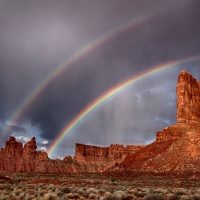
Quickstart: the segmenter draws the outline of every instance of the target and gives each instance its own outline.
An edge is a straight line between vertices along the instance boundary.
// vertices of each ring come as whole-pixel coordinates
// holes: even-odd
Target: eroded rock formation
[[[171,171],[176,172],[181,172],[191,170],[197,172],[199,171],[200,157],[200,90],[200,83],[187,72],[183,70],[179,75],[176,89],[177,97],[177,123],[169,127],[165,128],[161,131],[156,133],[156,139],[153,143],[146,146],[142,149],[135,153],[125,158],[123,162],[116,166],[111,167],[111,170],[138,170],[160,172],[167,172]]]
[[[32,159],[36,159],[41,160],[48,159],[48,156],[46,152],[36,151],[37,147],[35,139],[35,137],[32,138],[28,143],[24,145],[24,149],[22,142],[17,142],[15,138],[16,137],[11,136],[9,140],[7,141],[6,142],[5,148],[1,148],[0,155],[2,155],[6,156],[10,158],[14,157],[17,158]]]
[[[177,100],[177,122],[180,123],[199,123],[200,121],[200,82],[199,82],[189,73],[185,71],[182,71],[179,76],[178,79],[177,88],[176,86]]]
[[[74,160],[79,161],[77,162],[82,163],[89,164],[87,163],[94,164],[95,164],[99,166],[103,166],[104,170],[105,169],[115,164],[116,163],[122,162],[126,156],[130,155],[143,148],[145,146],[141,145],[128,145],[125,147],[121,144],[112,144],[108,147],[103,147],[88,145],[76,143],[76,146]]]
[[[73,160],[71,156],[69,155],[65,157],[64,156],[63,161],[67,161],[68,162]]]
[[[0,155],[0,172],[4,171],[15,172],[38,172],[47,173],[70,172],[79,172],[88,171],[89,169],[84,164],[80,165],[76,162],[73,162],[73,160],[71,156],[67,156],[62,160],[57,159],[53,160],[48,158],[48,154],[45,152],[37,151],[37,149],[36,140],[34,136],[28,143],[24,145],[24,148],[22,143],[16,141],[15,137],[11,136],[9,140],[7,141],[6,142],[5,148],[1,148]],[[90,167],[90,170],[92,171],[95,169]]]
[[[17,142],[15,138],[16,137],[12,137],[12,135],[8,141],[6,141],[6,143],[5,148],[1,148],[1,155],[4,155],[8,157],[13,157],[20,158],[22,156],[23,152],[23,146],[21,142]]]

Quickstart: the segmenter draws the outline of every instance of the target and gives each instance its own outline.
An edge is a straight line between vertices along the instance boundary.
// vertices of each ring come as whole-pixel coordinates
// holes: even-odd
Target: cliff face
[[[72,158],[69,156],[61,160],[55,159],[57,160],[52,160],[48,158],[48,154],[46,152],[36,151],[37,147],[36,142],[36,140],[34,136],[28,143],[23,146],[21,142],[17,142],[15,138],[11,136],[9,140],[7,141],[6,142],[5,148],[1,148],[0,155],[0,171],[19,172],[21,171],[26,172],[42,172],[47,173],[68,172],[76,172],[85,171],[89,170],[83,165],[82,166],[75,162],[73,162]]]
[[[15,138],[16,137],[11,136],[9,140],[7,141],[6,142],[5,148],[1,148],[0,155],[4,155],[8,157],[9,158],[15,157],[16,158],[33,159],[43,160],[48,159],[48,156],[46,152],[36,151],[37,147],[35,139],[35,137],[32,138],[28,143],[24,145],[24,149],[21,142],[17,142]]]
[[[141,145],[128,145],[125,147],[121,144],[112,144],[108,147],[101,147],[97,146],[87,145],[76,143],[76,146],[74,160],[75,160],[80,163],[84,163],[87,164],[87,163],[99,165],[103,166],[103,168],[107,168],[111,166],[116,163],[122,162],[126,156],[130,155],[143,148],[145,146]]]
[[[123,162],[118,165],[111,167],[112,170],[120,169],[133,170],[155,171],[164,172],[173,171],[180,172],[185,170],[189,170],[198,171],[200,162],[200,150],[199,148],[200,142],[200,87],[199,88],[200,83],[187,72],[183,70],[179,75],[176,89],[177,97],[177,123],[169,127],[165,128],[161,131],[156,133],[156,139],[153,143],[146,146],[142,149],[135,153],[125,158]]]
[[[177,122],[180,123],[199,123],[200,121],[200,82],[199,82],[189,73],[185,71],[182,71],[179,76],[178,79],[177,88],[176,86],[177,100]]]
[[[28,143],[23,146],[22,142],[17,142],[15,138],[11,136],[9,140],[6,143],[5,148],[1,148],[0,155],[0,171],[6,171],[17,172],[21,171],[26,172],[40,172],[49,173],[68,172],[103,171],[117,162],[122,162],[126,156],[127,156],[135,152],[144,147],[142,146],[128,145],[127,147],[123,147],[123,145],[115,144],[108,147],[100,147],[81,144],[76,144],[76,152],[73,160],[71,156],[67,156],[62,160],[57,159],[55,160],[49,159],[46,152],[37,151],[36,140],[34,136]]]

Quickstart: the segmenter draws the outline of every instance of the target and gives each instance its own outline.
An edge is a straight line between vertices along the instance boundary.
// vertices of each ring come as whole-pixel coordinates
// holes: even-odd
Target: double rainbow
[[[90,113],[98,108],[109,99],[115,95],[116,95],[126,89],[130,86],[138,81],[156,73],[163,71],[176,66],[179,66],[179,64],[189,62],[193,60],[198,59],[200,58],[199,54],[198,56],[195,56],[184,59],[177,60],[169,62],[159,65],[147,70],[140,73],[126,80],[112,88],[103,94],[95,100],[88,105],[71,120],[71,122],[65,126],[51,145],[48,149],[48,153],[50,158],[53,152],[59,145],[66,135],[73,129]]]
[[[68,68],[74,63],[81,58],[85,56],[90,52],[102,45],[106,43],[107,41],[121,33],[125,32],[131,28],[141,24],[152,17],[152,15],[148,14],[144,15],[140,15],[131,20],[126,23],[121,25],[114,29],[113,29],[99,37],[98,37],[94,40],[81,48],[74,54],[66,60],[63,64],[56,68],[56,70],[44,79],[24,100],[18,108],[12,115],[8,120],[10,124],[17,124],[17,123],[21,117],[26,111],[50,84],[55,80]],[[5,126],[5,128],[2,133],[1,138],[2,138],[8,134],[10,130],[9,126]]]

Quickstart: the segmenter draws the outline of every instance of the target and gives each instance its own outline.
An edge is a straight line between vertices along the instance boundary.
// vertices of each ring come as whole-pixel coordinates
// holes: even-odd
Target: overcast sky
[[[131,77],[157,66],[162,66],[168,62],[178,60],[182,61],[174,66],[145,77],[105,102],[87,116],[76,126],[66,136],[52,154],[52,158],[62,158],[67,155],[73,155],[76,142],[95,145],[108,146],[112,143],[131,144],[147,144],[153,141],[156,133],[166,127],[176,123],[176,95],[175,90],[178,76],[181,70],[188,70],[196,79],[200,81],[200,14],[199,10],[200,0],[102,0],[36,0],[32,1],[22,0],[0,0],[0,125],[1,137],[0,146],[3,147],[10,135],[16,136],[18,140],[24,143],[35,136],[37,140],[38,150],[48,148],[65,126],[79,114],[86,106],[111,88]],[[20,111],[20,107],[25,100],[42,82],[71,57],[77,54],[77,58],[63,70],[62,74],[55,78],[30,105],[19,119],[14,122],[10,119],[16,111]],[[8,133],[4,135],[6,125],[12,127]],[[83,51],[89,44],[91,48],[87,51]]]

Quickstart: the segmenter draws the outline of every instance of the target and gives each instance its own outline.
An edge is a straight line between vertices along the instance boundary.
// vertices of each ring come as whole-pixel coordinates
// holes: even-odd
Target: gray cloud
[[[47,146],[54,140],[59,132],[87,105],[106,91],[124,80],[152,67],[172,60],[187,58],[200,53],[200,41],[199,37],[200,27],[199,0],[175,0],[149,0],[134,1],[124,0],[64,1],[27,1],[23,0],[15,1],[8,0],[0,2],[0,90],[0,121],[3,123],[10,120],[12,116],[32,91],[59,66],[84,46],[90,43],[100,36],[111,31],[140,16],[144,17],[143,21],[123,31],[114,34],[110,39],[94,48],[82,57],[78,59],[65,70],[60,77],[53,81],[46,89],[29,107],[18,122],[17,126],[26,128],[26,124],[30,123],[26,134],[35,134],[31,129],[36,130],[39,143],[46,139],[50,142]],[[85,142],[103,145],[116,142],[126,143],[132,141],[137,143],[144,142],[153,138],[156,131],[175,122],[175,100],[176,96],[174,91],[178,74],[183,69],[190,71],[196,78],[200,78],[199,60],[197,59],[186,64],[182,64],[178,67],[174,67],[170,73],[161,72],[159,77],[143,79],[140,84],[136,83],[134,88],[120,95],[95,112],[75,130],[76,134],[71,134],[65,139],[72,142],[67,148],[71,153],[75,142]],[[66,151],[61,143],[60,150],[63,156]],[[84,135],[85,139],[78,136]]]

